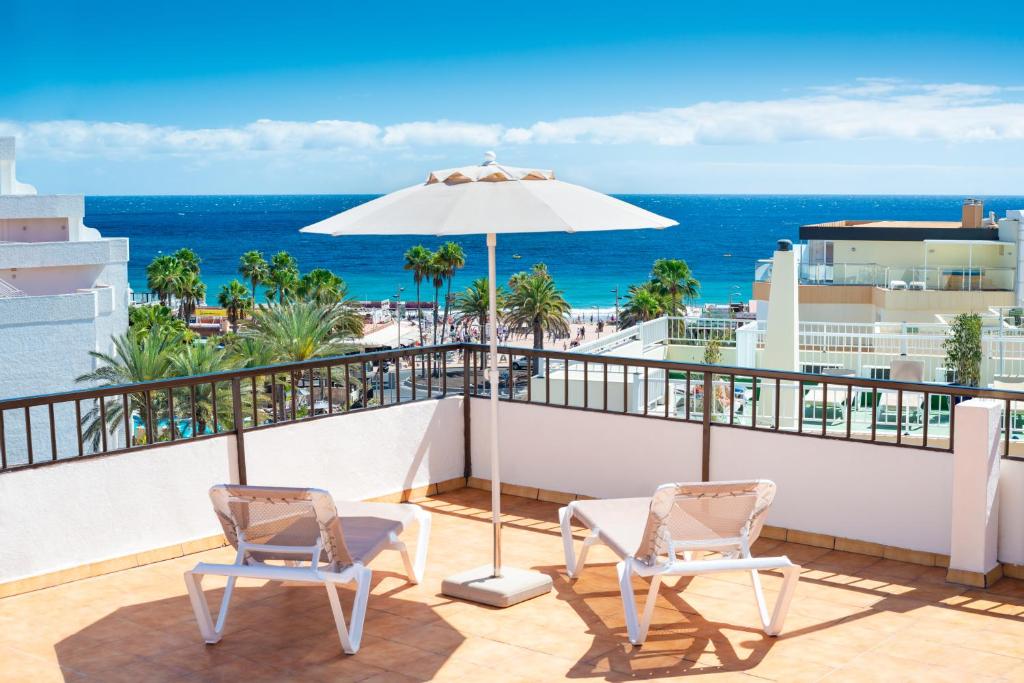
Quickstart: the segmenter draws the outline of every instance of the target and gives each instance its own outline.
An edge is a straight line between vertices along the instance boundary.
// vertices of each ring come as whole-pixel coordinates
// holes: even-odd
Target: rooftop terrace
[[[1024,393],[743,369],[632,357],[503,348],[504,359],[525,358],[525,392],[499,387],[506,563],[550,574],[554,592],[502,611],[441,596],[441,579],[489,560],[489,410],[483,348],[475,345],[450,345],[336,358],[48,396],[0,400],[0,593],[0,680],[457,680],[656,679],[699,673],[750,680],[892,679],[1014,680],[1024,666],[1024,505],[1024,460],[1009,447]],[[407,585],[396,556],[373,561],[374,581],[362,648],[353,657],[342,654],[322,588],[242,582],[221,643],[205,647],[191,615],[182,574],[200,561],[231,560],[206,491],[220,482],[324,488],[340,500],[420,500],[434,518],[425,582]],[[773,479],[779,488],[754,555],[786,555],[804,568],[782,637],[763,636],[744,575],[698,577],[662,587],[651,636],[640,649],[629,645],[612,556],[598,547],[579,581],[567,582],[556,515],[559,504],[580,497],[644,496],[666,481]],[[946,431],[911,433],[909,420],[892,433],[838,429],[797,409],[801,384],[825,382],[844,391],[890,392],[903,407],[917,392],[946,397],[952,407]],[[746,380],[757,383],[748,414],[734,391],[715,392],[714,410],[705,410],[692,386],[734,388]],[[92,409],[109,425],[102,438],[62,439],[59,424],[87,422]],[[782,579],[769,571],[764,577],[770,604]],[[681,403],[663,398],[680,381],[687,390]],[[209,398],[213,424],[197,422]],[[220,598],[215,578],[209,578],[207,600]],[[587,378],[577,396],[571,382],[577,373]]]
[[[199,560],[231,561],[231,551],[221,548],[0,600],[3,669],[6,680],[199,681],[251,680],[356,681],[456,680],[529,681],[569,678],[603,680],[662,679],[691,674],[716,674],[713,680],[899,680],[927,676],[931,680],[1021,680],[1024,669],[1024,582],[1003,578],[986,591],[945,583],[945,569],[761,538],[754,554],[785,554],[805,566],[783,637],[769,639],[760,632],[745,575],[717,575],[684,580],[678,587],[663,586],[650,638],[642,648],[631,647],[626,637],[612,554],[595,548],[594,562],[575,583],[566,580],[554,503],[505,495],[506,551],[520,563],[551,575],[556,590],[546,596],[501,611],[441,596],[441,577],[489,558],[488,493],[464,488],[420,500],[434,515],[434,531],[426,580],[419,586],[406,585],[397,557],[382,556],[375,567],[363,646],[357,656],[342,656],[322,588],[241,582],[223,642],[211,647],[200,642],[181,575]],[[763,578],[767,592],[774,593],[781,579],[769,573]],[[220,590],[210,589],[208,600],[219,599]]]

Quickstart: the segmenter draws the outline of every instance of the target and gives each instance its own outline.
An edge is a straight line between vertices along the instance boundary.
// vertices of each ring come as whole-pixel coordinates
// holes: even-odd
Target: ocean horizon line
[[[511,274],[543,261],[574,309],[613,304],[615,288],[623,298],[629,286],[648,280],[653,262],[660,257],[685,259],[702,287],[697,303],[748,300],[757,261],[771,256],[779,239],[798,241],[800,225],[848,219],[959,220],[962,195],[795,195],[627,194],[629,202],[679,222],[679,226],[656,230],[573,233],[513,233],[500,236],[497,252],[499,281],[506,282]],[[129,281],[135,291],[147,291],[145,267],[155,257],[188,246],[200,255],[208,300],[215,301],[219,288],[238,276],[238,260],[244,251],[260,250],[268,257],[282,249],[294,255],[302,272],[326,267],[346,280],[351,297],[373,302],[394,297],[403,287],[402,299],[414,299],[414,285],[408,271],[403,270],[403,252],[418,243],[434,250],[447,240],[461,244],[468,260],[453,280],[453,292],[466,288],[475,278],[486,276],[486,251],[483,236],[421,237],[406,235],[348,236],[343,239],[300,233],[299,229],[369,200],[375,195],[317,194],[309,195],[161,195],[85,196],[85,223],[108,237],[127,237],[130,241]],[[1024,196],[984,196],[985,212],[1024,208]]]

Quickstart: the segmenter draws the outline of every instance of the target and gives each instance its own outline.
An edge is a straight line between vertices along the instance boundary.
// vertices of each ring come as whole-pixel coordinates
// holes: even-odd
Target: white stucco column
[[[774,251],[765,346],[759,367],[776,370],[799,371],[799,293],[798,262],[791,240],[779,240],[777,250]],[[758,406],[760,414],[773,423],[775,412],[774,405],[777,400],[779,404],[778,416],[781,428],[791,429],[796,427],[799,408],[799,396],[797,387],[788,383],[783,384],[776,398],[773,382],[764,382],[764,395]]]
[[[798,262],[791,240],[780,240],[777,249],[774,253],[771,286],[769,298],[769,310],[763,367],[776,370],[795,371],[799,369],[798,334],[799,330],[798,299]]]
[[[1002,403],[993,399],[976,399],[966,401],[955,406],[955,430],[953,446],[954,465],[953,470],[950,566],[947,577],[949,581],[984,587],[1001,576],[997,559],[998,541],[998,491],[1000,460],[999,449]]]

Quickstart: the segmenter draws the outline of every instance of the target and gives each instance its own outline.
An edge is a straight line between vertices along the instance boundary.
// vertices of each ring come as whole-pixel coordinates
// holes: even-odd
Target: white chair
[[[590,546],[599,543],[606,545],[622,559],[617,566],[629,640],[640,646],[647,637],[662,576],[687,576],[732,571],[749,571],[763,630],[771,637],[780,634],[801,569],[785,556],[754,558],[749,547],[757,538],[776,489],[774,482],[755,480],[751,481],[666,484],[658,487],[653,497],[574,501],[559,510],[567,572],[571,578],[576,578],[582,570]],[[758,573],[763,570],[781,570],[784,580],[773,612],[769,615]],[[632,583],[633,576],[650,577],[651,581],[642,616],[638,616]],[[591,530],[576,560],[574,556],[571,521],[574,517]],[[720,553],[711,559],[698,559],[698,555],[710,552]]]
[[[320,489],[219,485],[211,488],[210,496],[228,542],[237,550],[234,564],[199,563],[184,575],[191,603],[202,636],[209,645],[221,640],[234,586],[238,577],[269,580],[321,583],[326,587],[342,649],[352,655],[359,649],[371,580],[371,571],[366,565],[383,550],[396,550],[401,552],[410,583],[418,583],[422,580],[426,559],[431,519],[429,513],[416,505],[351,502],[335,502],[327,492]],[[216,624],[212,620],[201,585],[204,575],[228,576]],[[352,582],[356,585],[350,623],[346,625],[336,585]],[[414,521],[419,525],[416,559],[412,560],[399,534]]]

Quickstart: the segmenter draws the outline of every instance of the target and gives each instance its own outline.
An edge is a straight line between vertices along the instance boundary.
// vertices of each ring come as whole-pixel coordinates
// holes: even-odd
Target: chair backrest
[[[915,382],[923,382],[925,365],[923,361],[901,358],[890,361],[890,379],[894,381]]]
[[[677,549],[697,549],[736,548],[744,538],[751,545],[760,534],[765,515],[775,495],[776,485],[768,480],[665,484],[658,487],[652,499],[649,516],[640,547],[635,556],[648,564],[656,563],[659,557],[671,555]]]
[[[216,485],[210,489],[211,500],[228,542],[237,549],[240,536],[246,543],[252,544],[303,547],[315,546],[321,540],[325,559],[335,568],[352,564],[334,502],[328,492],[319,489],[230,485]],[[297,555],[278,556],[262,551],[254,551],[249,554],[255,559],[303,559]]]

